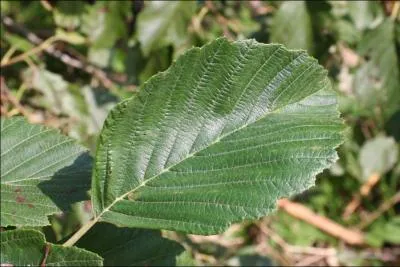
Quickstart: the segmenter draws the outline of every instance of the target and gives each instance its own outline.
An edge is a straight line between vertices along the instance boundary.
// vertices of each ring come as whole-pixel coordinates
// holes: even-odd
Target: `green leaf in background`
[[[92,251],[100,255],[104,258],[104,264],[108,266],[174,266],[176,262],[176,256],[183,251],[183,247],[171,240],[162,237],[160,231],[118,227],[107,223],[98,223],[83,236],[76,245],[79,247]]]
[[[309,15],[305,1],[287,1],[282,3],[275,15],[271,27],[271,41],[277,43],[281,43],[290,48],[299,48],[306,49],[309,53],[313,53],[313,35],[310,15]]]
[[[376,221],[371,227],[370,231],[367,233],[366,238],[367,241],[371,246],[380,247],[386,242],[392,243],[400,246],[400,216],[393,216],[389,221],[381,220]]]
[[[359,161],[362,171],[362,178],[365,182],[372,174],[376,173],[380,175],[384,174],[393,168],[397,162],[398,158],[398,151],[399,149],[393,137],[378,136],[371,140],[368,140],[363,146],[360,151],[359,157]]]
[[[379,2],[375,1],[347,1],[346,4],[348,8],[348,13],[353,21],[356,28],[360,31],[370,28],[378,21],[383,19],[384,14]]]
[[[17,35],[6,32],[5,34],[1,36],[3,38],[13,47],[24,52],[31,50],[34,46],[33,44]]]
[[[83,124],[87,126],[87,133],[93,135],[99,133],[107,116],[109,112],[115,105],[118,101],[117,97],[111,94],[104,88],[95,88],[88,86],[86,86],[81,89],[84,98],[84,102],[86,106],[87,114]],[[80,116],[83,117],[83,115]]]
[[[34,230],[25,230],[21,229],[1,232],[1,266],[82,266],[102,266],[103,259],[92,252],[87,251],[74,247],[64,247],[60,245],[55,245],[47,243],[43,234]]]
[[[56,32],[55,36],[59,39],[74,45],[80,45],[84,44],[86,40],[83,36],[76,32],[67,32],[60,28],[58,28],[57,30],[56,28]]]
[[[171,44],[176,48],[184,44],[187,38],[188,24],[196,9],[196,1],[149,1],[145,3],[145,8],[139,15],[137,21],[137,38],[141,44],[141,48],[145,56],[149,55],[151,51],[162,47]]]
[[[345,19],[338,19],[335,25],[335,29],[337,33],[339,39],[349,44],[355,44],[359,41],[361,37],[361,33],[355,27],[352,22],[349,21]]]
[[[43,94],[44,98],[40,99],[39,97],[37,100],[37,104],[44,107],[49,110],[58,115],[62,114],[77,115],[78,107],[74,97],[69,90],[69,83],[60,75],[49,71],[42,67],[34,70],[29,68],[26,72],[25,70],[23,77],[26,83],[31,84],[33,88],[37,90]]]
[[[14,225],[19,226],[28,225],[32,226],[49,225],[47,215],[67,210],[72,203],[88,199],[87,191],[90,186],[91,158],[86,152],[85,148],[75,143],[73,139],[66,137],[54,130],[38,125],[31,125],[22,118],[15,117],[8,119],[1,119],[1,226],[7,226]]]
[[[81,17],[85,10],[86,2],[79,0],[74,1],[57,1],[57,2],[53,11],[53,15],[54,21],[57,26],[69,29],[74,29],[78,27],[81,23]]]
[[[49,71],[42,67],[35,70],[28,69],[24,74],[24,78],[25,82],[30,84],[36,90],[43,94],[31,99],[35,104],[43,107],[58,115],[65,115],[69,117],[70,121],[68,135],[82,141],[87,141],[88,137],[94,136],[98,134],[108,113],[119,99],[103,88],[94,88],[87,85],[79,88],[74,84],[69,83],[60,75]]]
[[[92,200],[97,220],[133,227],[175,230],[203,234],[219,233],[233,222],[261,217],[274,210],[277,199],[299,193],[314,185],[315,176],[337,159],[335,148],[340,144],[343,125],[336,107],[336,98],[332,91],[324,69],[303,51],[290,51],[280,45],[265,45],[252,40],[239,41],[231,43],[222,37],[201,48],[191,49],[182,56],[166,71],[150,79],[136,96],[120,103],[109,114],[99,140],[92,186]]]
[[[91,48],[109,48],[113,46],[118,39],[127,37],[127,29],[125,25],[131,6],[131,1],[98,1],[92,6],[87,6],[86,12],[82,17],[81,31],[87,35],[89,40],[92,44]]]
[[[390,19],[386,19],[377,27],[367,33],[361,41],[358,50],[359,53],[366,58],[366,61],[357,71],[354,78],[353,90],[355,105],[360,107],[367,113],[376,112],[376,109],[380,109],[379,113],[383,113],[384,117],[389,118],[395,112],[400,109],[400,83],[399,62],[396,51],[395,32],[395,22]]]
[[[26,52],[34,48],[34,45],[25,39],[19,36],[5,31],[1,27],[1,31],[6,33],[1,35],[1,40],[4,41],[9,44],[11,49],[15,49],[17,51],[19,50],[23,52]],[[29,57],[37,62],[38,59],[37,55],[34,55],[34,54]]]

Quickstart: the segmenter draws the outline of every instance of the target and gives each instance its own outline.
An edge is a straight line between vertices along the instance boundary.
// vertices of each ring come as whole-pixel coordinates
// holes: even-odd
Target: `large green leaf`
[[[151,51],[166,45],[172,44],[177,47],[181,45],[185,42],[187,35],[188,22],[195,11],[196,5],[195,1],[148,1],[143,11],[138,15],[137,26],[137,37],[141,44],[142,51],[145,56],[148,56]]]
[[[91,160],[85,148],[75,143],[73,139],[63,136],[56,131],[39,125],[28,124],[21,116],[8,119],[1,119],[1,226],[15,225],[20,226],[25,225],[36,226],[49,224],[47,215],[68,209],[71,204],[88,198],[87,191],[90,186]]]
[[[336,98],[329,89],[330,83],[323,68],[303,51],[290,51],[279,45],[265,45],[252,40],[229,42],[223,37],[203,47],[191,49],[177,60],[167,71],[155,76],[145,84],[138,95],[117,105],[109,114],[99,140],[94,175],[92,181],[92,200],[95,212],[95,219],[132,227],[159,228],[206,234],[220,232],[232,222],[261,217],[274,210],[277,199],[298,193],[314,185],[315,175],[332,164],[338,158],[334,148],[340,144],[343,125],[336,108]]]
[[[279,8],[273,19],[271,27],[271,42],[281,43],[285,45],[289,48],[299,48],[306,49],[310,54],[313,50],[313,35],[310,15],[308,12],[305,1],[285,1]]]
[[[46,242],[44,235],[38,231],[32,230],[24,230],[16,230],[1,232],[1,266],[82,266],[102,266],[102,258],[94,253],[74,247],[64,247],[60,245],[54,245]]]
[[[184,250],[179,244],[171,240],[162,237],[160,231],[118,227],[111,224],[103,223],[98,223],[85,235],[78,241],[77,246],[94,252],[100,255],[104,258],[104,264],[108,266],[174,266],[176,262],[176,256]]]

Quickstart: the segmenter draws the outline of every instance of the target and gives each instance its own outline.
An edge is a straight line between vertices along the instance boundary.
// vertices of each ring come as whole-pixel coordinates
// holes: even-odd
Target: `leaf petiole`
[[[63,244],[63,246],[68,247],[70,247],[74,245],[83,235],[97,223],[100,217],[101,216],[94,218],[89,221],[85,224],[76,232]]]

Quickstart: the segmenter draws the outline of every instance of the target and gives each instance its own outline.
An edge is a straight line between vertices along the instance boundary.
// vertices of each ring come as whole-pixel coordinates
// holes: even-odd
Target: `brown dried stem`
[[[298,203],[294,203],[287,199],[282,199],[278,201],[278,206],[283,210],[292,216],[304,221],[331,235],[336,237],[351,245],[361,245],[365,244],[364,235],[360,232],[356,230],[352,230],[348,229],[337,223],[327,218],[317,214],[308,208]]]

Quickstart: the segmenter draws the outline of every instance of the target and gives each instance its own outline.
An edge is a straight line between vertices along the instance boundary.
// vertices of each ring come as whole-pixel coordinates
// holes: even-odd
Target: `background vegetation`
[[[400,229],[399,202],[400,164],[398,159],[400,135],[400,26],[399,21],[400,1],[297,1],[293,2],[253,1],[160,1],[43,1],[1,1],[1,117],[24,115],[29,121],[61,129],[63,133],[77,139],[93,151],[97,135],[108,112],[116,103],[140,90],[140,86],[152,75],[167,68],[177,56],[192,46],[200,46],[222,35],[232,40],[254,38],[258,41],[282,43],[290,48],[305,49],[329,70],[329,76],[339,96],[340,109],[348,126],[346,141],[339,149],[340,161],[317,178],[317,186],[293,200],[280,202],[278,212],[259,221],[235,225],[219,236],[188,236],[166,232],[165,235],[182,243],[188,251],[179,257],[178,263],[185,265],[266,265],[270,264],[301,265],[400,265]],[[90,201],[75,204],[73,212],[50,217],[51,225],[44,230],[49,240],[59,243],[90,218]]]

